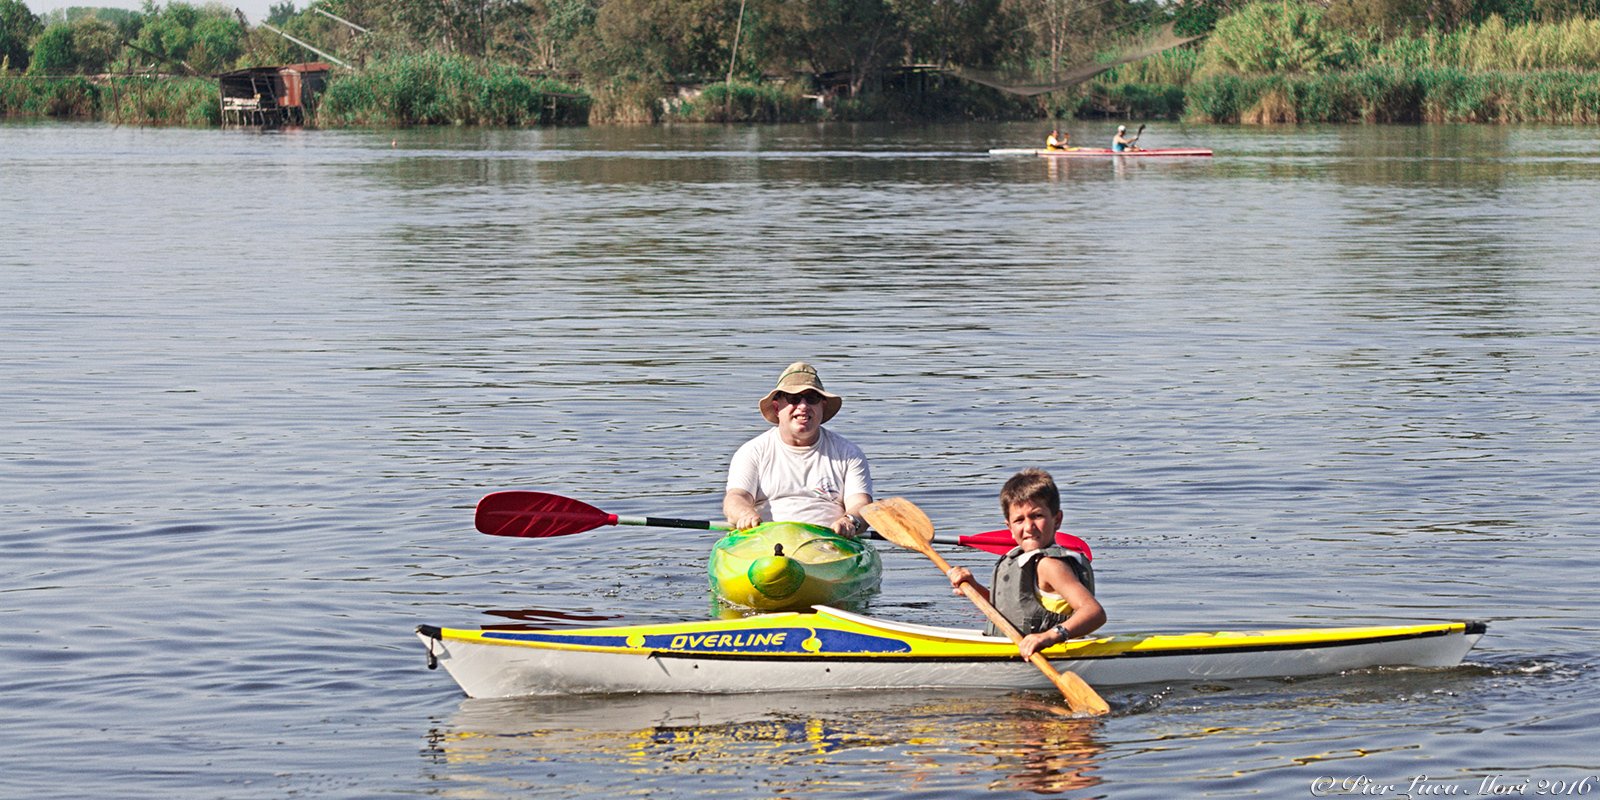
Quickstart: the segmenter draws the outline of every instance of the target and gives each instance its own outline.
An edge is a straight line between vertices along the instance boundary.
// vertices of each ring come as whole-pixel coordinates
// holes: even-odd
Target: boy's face
[[[1061,512],[1052,513],[1044,506],[1029,500],[1022,500],[1012,504],[1007,511],[1007,524],[1015,542],[1026,551],[1041,549],[1054,544],[1054,537],[1060,526],[1063,516]]]

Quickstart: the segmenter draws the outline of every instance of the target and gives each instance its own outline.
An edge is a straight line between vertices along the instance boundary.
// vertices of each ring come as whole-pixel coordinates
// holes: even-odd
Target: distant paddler
[[[822,426],[840,411],[842,398],[825,390],[816,369],[804,361],[791,363],[779,376],[776,386],[759,401],[758,408],[773,428],[741,445],[731,459],[723,509],[730,525],[737,530],[749,529],[766,521],[802,522],[827,527],[844,536],[859,537],[868,527],[858,512],[872,501],[872,483],[867,458],[859,447]]]
[[[1046,139],[1046,150],[1065,150],[1070,149],[1070,133],[1066,134],[1060,133],[1058,129],[1053,129]]]
[[[1134,137],[1126,137],[1126,125],[1119,125],[1116,133],[1113,139],[1111,149],[1115,152],[1122,152],[1137,151],[1142,150],[1135,144],[1142,135],[1143,126],[1142,124]]]

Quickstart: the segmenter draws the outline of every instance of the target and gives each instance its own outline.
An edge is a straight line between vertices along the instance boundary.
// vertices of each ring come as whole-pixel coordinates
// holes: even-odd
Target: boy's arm
[[[1065,598],[1074,611],[1067,620],[1055,628],[1025,636],[1019,649],[1024,659],[1030,658],[1033,653],[1072,638],[1087,635],[1102,626],[1107,619],[1104,610],[1097,600],[1077,578],[1069,566],[1055,558],[1041,559],[1037,574],[1041,589]]]

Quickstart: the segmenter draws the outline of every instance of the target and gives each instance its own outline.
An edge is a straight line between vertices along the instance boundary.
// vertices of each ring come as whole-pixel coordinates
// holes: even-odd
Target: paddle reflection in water
[[[519,621],[515,623],[494,623],[482,625],[485,630],[544,630],[592,626],[622,619],[620,615],[581,614],[563,610],[529,609],[492,609],[483,611],[485,615]]]
[[[1097,786],[1100,722],[1063,716],[1064,710],[1028,694],[975,694],[959,698],[937,693],[778,693],[758,695],[663,695],[465,700],[455,715],[429,733],[423,753],[438,777],[474,797],[521,793],[598,795],[625,790],[645,775],[692,776],[695,795],[750,796],[751,791],[788,796],[873,796],[907,791],[968,792],[980,782],[995,790],[1060,793]],[[841,763],[870,768],[884,777],[870,789],[838,782]]]

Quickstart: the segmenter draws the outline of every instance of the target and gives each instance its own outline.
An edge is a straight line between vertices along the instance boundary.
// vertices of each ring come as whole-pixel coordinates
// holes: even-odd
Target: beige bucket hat
[[[773,404],[774,397],[780,392],[799,394],[814,390],[824,397],[822,420],[825,423],[838,413],[842,405],[842,397],[827,392],[815,368],[803,361],[797,361],[788,366],[780,376],[774,389],[767,393],[759,402],[759,407],[763,417],[773,424],[777,424],[778,420]]]

